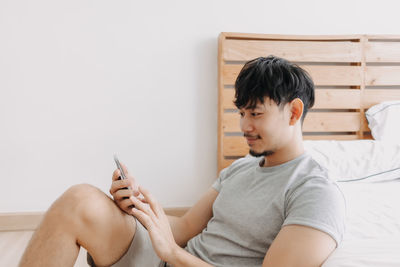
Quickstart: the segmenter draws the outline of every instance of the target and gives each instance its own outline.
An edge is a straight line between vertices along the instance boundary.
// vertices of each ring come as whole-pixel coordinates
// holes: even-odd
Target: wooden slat
[[[221,35],[228,39],[240,39],[253,40],[251,39],[258,40],[299,40],[320,41],[324,41],[328,40],[335,41],[356,41],[360,39],[363,35],[294,35],[272,34],[246,33],[226,32],[222,32]],[[375,36],[370,35],[373,37]]]
[[[222,126],[223,132],[241,132],[239,122],[240,124],[240,115],[237,113],[224,113],[222,116]]]
[[[243,64],[227,64],[229,65],[223,64],[222,67],[222,81],[224,85],[234,85],[238,75],[240,72],[243,66]]]
[[[321,112],[310,112],[306,117],[304,121],[303,128],[303,132],[347,132],[356,131],[360,130],[360,116],[359,112],[327,112],[329,113]]]
[[[350,134],[346,135],[305,135],[303,136],[303,140],[355,140],[359,139],[358,135],[356,134]]]
[[[311,76],[313,80],[315,85],[320,86],[328,85],[344,86],[348,85],[349,86],[359,86],[361,83],[361,68],[358,66],[310,66],[300,66],[305,69]]]
[[[306,117],[303,126],[303,132],[349,132],[356,131],[360,130],[360,116],[359,112],[309,112]],[[222,119],[222,126],[224,132],[241,132],[239,123],[240,117],[237,113],[224,113]]]
[[[225,42],[225,48],[223,52],[223,59],[226,61],[247,61],[256,57],[272,55],[285,58],[290,61],[305,62],[361,62],[361,56],[360,43],[346,41],[342,42],[334,41],[336,42],[302,41],[272,41],[246,40],[231,40],[227,39]]]
[[[315,85],[320,86],[359,86],[361,83],[361,67],[357,66],[321,66],[299,65],[303,68],[309,73],[313,80]],[[223,81],[224,85],[234,85],[235,81],[243,66],[243,64],[225,64],[222,69],[223,75]]]
[[[223,168],[225,168],[231,165],[235,160],[236,159],[224,159],[223,158],[222,163],[218,170],[218,174]]]
[[[249,147],[245,138],[241,136],[226,136],[223,138],[223,142],[224,152],[223,156],[243,156],[249,153]]]
[[[361,65],[362,71],[362,82],[360,87],[359,88],[361,93],[360,97],[362,95],[366,87],[365,77],[366,61],[366,46],[368,41],[366,37],[364,36],[363,36],[360,41],[361,41],[362,49],[362,61],[360,65]],[[365,111],[364,109],[360,109],[360,118],[361,128],[365,127],[364,122],[364,120],[362,120],[362,117],[365,117]],[[364,133],[361,129],[361,131],[358,131],[357,134],[359,139],[363,139],[364,137]]]
[[[235,90],[231,88],[229,89],[223,89],[222,97],[223,99],[222,101],[223,109],[236,109],[236,107],[233,102],[235,93]]]
[[[315,100],[314,109],[359,109],[361,105],[360,90],[354,89],[315,89]],[[233,102],[234,98],[235,90],[231,88],[223,90],[222,101],[223,109],[237,109]],[[337,101],[339,99],[342,101]]]
[[[218,132],[217,136],[218,140],[217,149],[217,165],[220,166],[223,164],[224,159],[222,155],[223,155],[222,136],[223,136],[222,125],[222,115],[224,111],[223,104],[223,92],[224,86],[222,80],[223,82],[223,76],[222,71],[223,67],[223,60],[222,55],[224,48],[225,39],[226,37],[224,33],[221,33],[218,39],[218,94]]]
[[[364,132],[366,131],[370,131],[369,127],[368,126],[368,122],[365,116],[365,111],[360,118],[361,124],[360,131]]]
[[[393,85],[400,85],[400,66],[367,66],[366,69],[365,78],[366,82],[366,86],[370,86],[374,85],[378,86]]]
[[[400,35],[388,34],[384,34],[386,35],[364,35],[369,41],[378,40],[399,40],[400,42]]]
[[[316,89],[315,92],[315,103],[313,109],[359,109],[361,105],[360,96],[360,90],[354,89]],[[337,100],[340,99],[340,101]]]
[[[400,42],[368,42],[366,45],[366,62],[400,62]]]
[[[364,91],[364,92],[362,100],[364,110],[365,109],[367,109],[374,105],[378,104],[385,101],[389,101],[400,100],[400,89],[368,89]]]
[[[373,139],[371,132],[366,132],[368,133],[364,133],[363,139],[370,139],[368,140]]]

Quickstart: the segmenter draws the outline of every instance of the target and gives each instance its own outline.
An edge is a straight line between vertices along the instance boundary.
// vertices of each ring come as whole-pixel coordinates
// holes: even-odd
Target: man
[[[86,247],[96,266],[218,266],[291,266],[302,267],[321,266],[342,239],[344,228],[344,198],[336,184],[327,178],[326,170],[317,163],[304,151],[302,137],[302,123],[307,112],[314,102],[314,89],[313,82],[305,71],[283,59],[271,56],[266,58],[258,58],[245,64],[236,81],[235,88],[235,104],[240,112],[240,125],[253,156],[240,159],[221,172],[219,178],[197,203],[181,218],[166,216],[156,199],[146,190],[137,186],[136,182],[125,167],[129,180],[119,180],[120,172],[114,170],[110,192],[114,202],[98,189],[88,185],[77,185],[69,189],[51,206],[23,255],[20,266],[73,266],[80,246]],[[123,189],[129,186],[134,189]]]

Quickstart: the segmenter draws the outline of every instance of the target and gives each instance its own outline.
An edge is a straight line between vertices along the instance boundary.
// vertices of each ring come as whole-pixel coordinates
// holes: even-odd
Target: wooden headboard
[[[233,103],[234,95],[234,84],[237,76],[246,61],[262,56],[273,55],[284,58],[297,64],[309,72],[315,84],[316,94],[315,105],[308,113],[303,125],[303,139],[322,140],[320,139],[341,140],[370,139],[371,135],[365,117],[365,111],[371,106],[384,101],[400,99],[400,36],[378,35],[313,36],[283,35],[232,33],[221,33],[219,38],[218,73],[219,100],[218,105],[218,172],[232,163],[235,159],[245,156],[248,152],[248,146],[240,130],[237,110]]]

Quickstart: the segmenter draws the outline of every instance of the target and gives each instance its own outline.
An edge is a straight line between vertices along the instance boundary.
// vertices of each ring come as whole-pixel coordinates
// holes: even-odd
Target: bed
[[[343,242],[330,256],[323,266],[328,267],[377,266],[381,267],[400,266],[400,143],[397,139],[400,135],[398,123],[400,115],[400,36],[386,35],[305,36],[234,33],[221,33],[219,39],[218,68],[218,172],[231,164],[235,160],[248,154],[248,147],[239,129],[239,117],[233,104],[234,92],[233,84],[244,62],[260,56],[274,55],[285,58],[296,63],[308,71],[315,82],[316,94],[315,104],[308,114],[304,122],[303,129],[305,148],[312,156],[329,170],[330,178],[338,182],[346,198],[347,218],[347,229]]]

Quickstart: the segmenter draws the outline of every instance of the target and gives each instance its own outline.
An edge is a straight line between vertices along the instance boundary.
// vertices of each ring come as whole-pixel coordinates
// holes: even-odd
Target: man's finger
[[[118,180],[120,176],[120,172],[119,169],[115,169],[117,170],[114,170],[112,177],[112,181],[114,181]]]
[[[129,214],[130,213],[130,209],[132,209],[134,207],[132,201],[129,199],[125,199],[118,201],[118,205],[119,205],[121,209]]]
[[[112,195],[117,191],[126,187],[130,186],[130,184],[128,180],[119,180],[115,181],[111,184],[110,193]]]
[[[132,196],[130,198],[135,206],[135,208],[136,208],[143,212],[147,215],[153,220],[156,220],[157,218],[154,212],[150,206],[142,202],[138,199],[137,198]]]
[[[119,189],[121,190],[117,190],[113,195],[114,199],[117,200],[125,198],[130,198],[133,194],[133,190],[129,189]]]
[[[145,228],[149,231],[151,230],[154,224],[153,223],[149,216],[142,211],[138,209],[132,207],[130,215],[131,214],[141,222]]]
[[[163,211],[158,202],[149,191],[141,186],[139,186],[139,191],[143,194],[145,201],[149,204],[151,208],[154,212],[157,217],[162,214]]]

